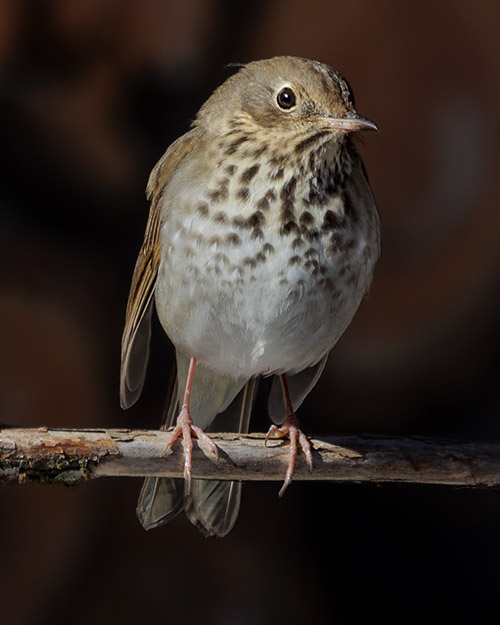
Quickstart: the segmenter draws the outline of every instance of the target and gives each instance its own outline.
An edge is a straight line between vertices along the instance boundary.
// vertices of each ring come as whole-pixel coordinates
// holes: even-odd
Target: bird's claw
[[[182,436],[182,444],[184,452],[184,468],[183,475],[186,482],[186,492],[189,494],[191,486],[192,466],[193,436],[197,438],[204,452],[212,455],[215,461],[219,460],[217,447],[207,434],[199,427],[194,425],[188,410],[183,408],[179,414],[169,442],[161,455],[165,455],[172,447],[176,440]]]
[[[313,463],[311,446],[305,434],[300,430],[298,421],[295,415],[288,415],[280,428],[275,425],[271,426],[265,438],[265,445],[267,446],[269,437],[282,438],[288,437],[290,443],[288,457],[288,464],[284,482],[279,492],[279,496],[282,496],[292,481],[297,453],[299,445],[304,455],[310,471],[313,469]]]

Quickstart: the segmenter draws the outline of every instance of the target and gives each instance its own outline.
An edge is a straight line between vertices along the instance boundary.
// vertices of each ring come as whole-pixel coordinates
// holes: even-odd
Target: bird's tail
[[[191,522],[206,535],[224,536],[232,529],[238,516],[241,494],[241,482],[192,479],[190,493],[186,492],[183,479],[153,477],[146,479],[141,490],[137,506],[137,513],[139,520],[145,529],[152,529],[167,522],[184,509]],[[255,379],[246,380],[242,379],[235,380],[198,365],[196,371],[190,402],[190,413],[195,425],[207,431],[248,432],[249,422],[255,399],[257,383]],[[161,429],[167,429],[173,425],[177,416],[184,389],[190,359],[183,354],[177,351],[177,366],[173,376],[164,423]]]

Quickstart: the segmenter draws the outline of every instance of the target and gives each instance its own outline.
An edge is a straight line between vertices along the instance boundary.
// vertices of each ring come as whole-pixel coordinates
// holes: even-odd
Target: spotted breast
[[[232,133],[216,142],[210,136],[209,168],[187,161],[174,175],[164,196],[164,218],[161,232],[162,254],[156,297],[160,320],[176,346],[186,353],[195,355],[199,362],[223,374],[240,377],[279,372],[296,372],[314,364],[333,347],[348,325],[367,291],[378,255],[379,219],[355,147],[347,137],[340,146],[325,132],[304,137],[300,131],[284,145],[270,137],[260,137],[248,119],[230,128]]]

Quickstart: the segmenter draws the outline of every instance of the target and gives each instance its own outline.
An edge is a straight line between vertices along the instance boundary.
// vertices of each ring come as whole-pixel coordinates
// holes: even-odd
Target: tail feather
[[[191,522],[207,535],[225,536],[231,529],[237,519],[241,494],[241,483],[210,480],[192,480],[190,494],[185,493],[184,480],[180,479],[154,477],[145,479],[138,501],[137,512],[139,520],[145,529],[152,529],[167,522],[184,509]],[[250,417],[255,397],[256,381],[234,380],[205,368],[197,366],[190,402],[190,411],[194,424],[205,430],[214,431],[247,432]],[[170,396],[169,406],[162,429],[167,429],[172,426],[178,413],[179,403],[182,399],[189,361],[187,357],[177,351],[177,371]]]
[[[141,524],[146,530],[154,529],[167,522],[183,510],[184,480],[180,479],[156,477],[149,477],[144,480],[136,507],[136,513]],[[174,363],[167,395],[166,405],[160,429],[166,430],[173,425],[179,410],[178,393],[177,367]]]
[[[156,477],[148,477],[145,480],[141,489],[136,509],[137,516],[142,526],[147,530],[153,529],[160,526],[175,517],[178,513],[182,511],[184,506],[183,496],[184,488],[184,480],[179,479]]]
[[[207,536],[225,536],[231,531],[237,519],[240,506],[242,483],[233,481],[201,480],[193,480],[190,494],[185,497],[185,512],[192,523]],[[208,431],[224,431],[246,433],[249,427],[249,422],[255,399],[257,384],[257,380],[251,379],[245,385],[243,389],[227,410],[215,418]]]

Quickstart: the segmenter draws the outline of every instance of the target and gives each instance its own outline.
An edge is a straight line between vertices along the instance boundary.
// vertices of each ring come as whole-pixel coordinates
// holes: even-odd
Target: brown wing
[[[120,400],[122,408],[127,408],[134,404],[141,392],[144,381],[149,353],[153,299],[160,260],[160,238],[162,198],[165,187],[173,172],[182,160],[192,149],[198,138],[199,131],[195,128],[181,137],[171,145],[152,171],[147,187],[147,197],[152,201],[144,239],[135,268],[128,300],[124,330],[122,338],[120,386]]]

